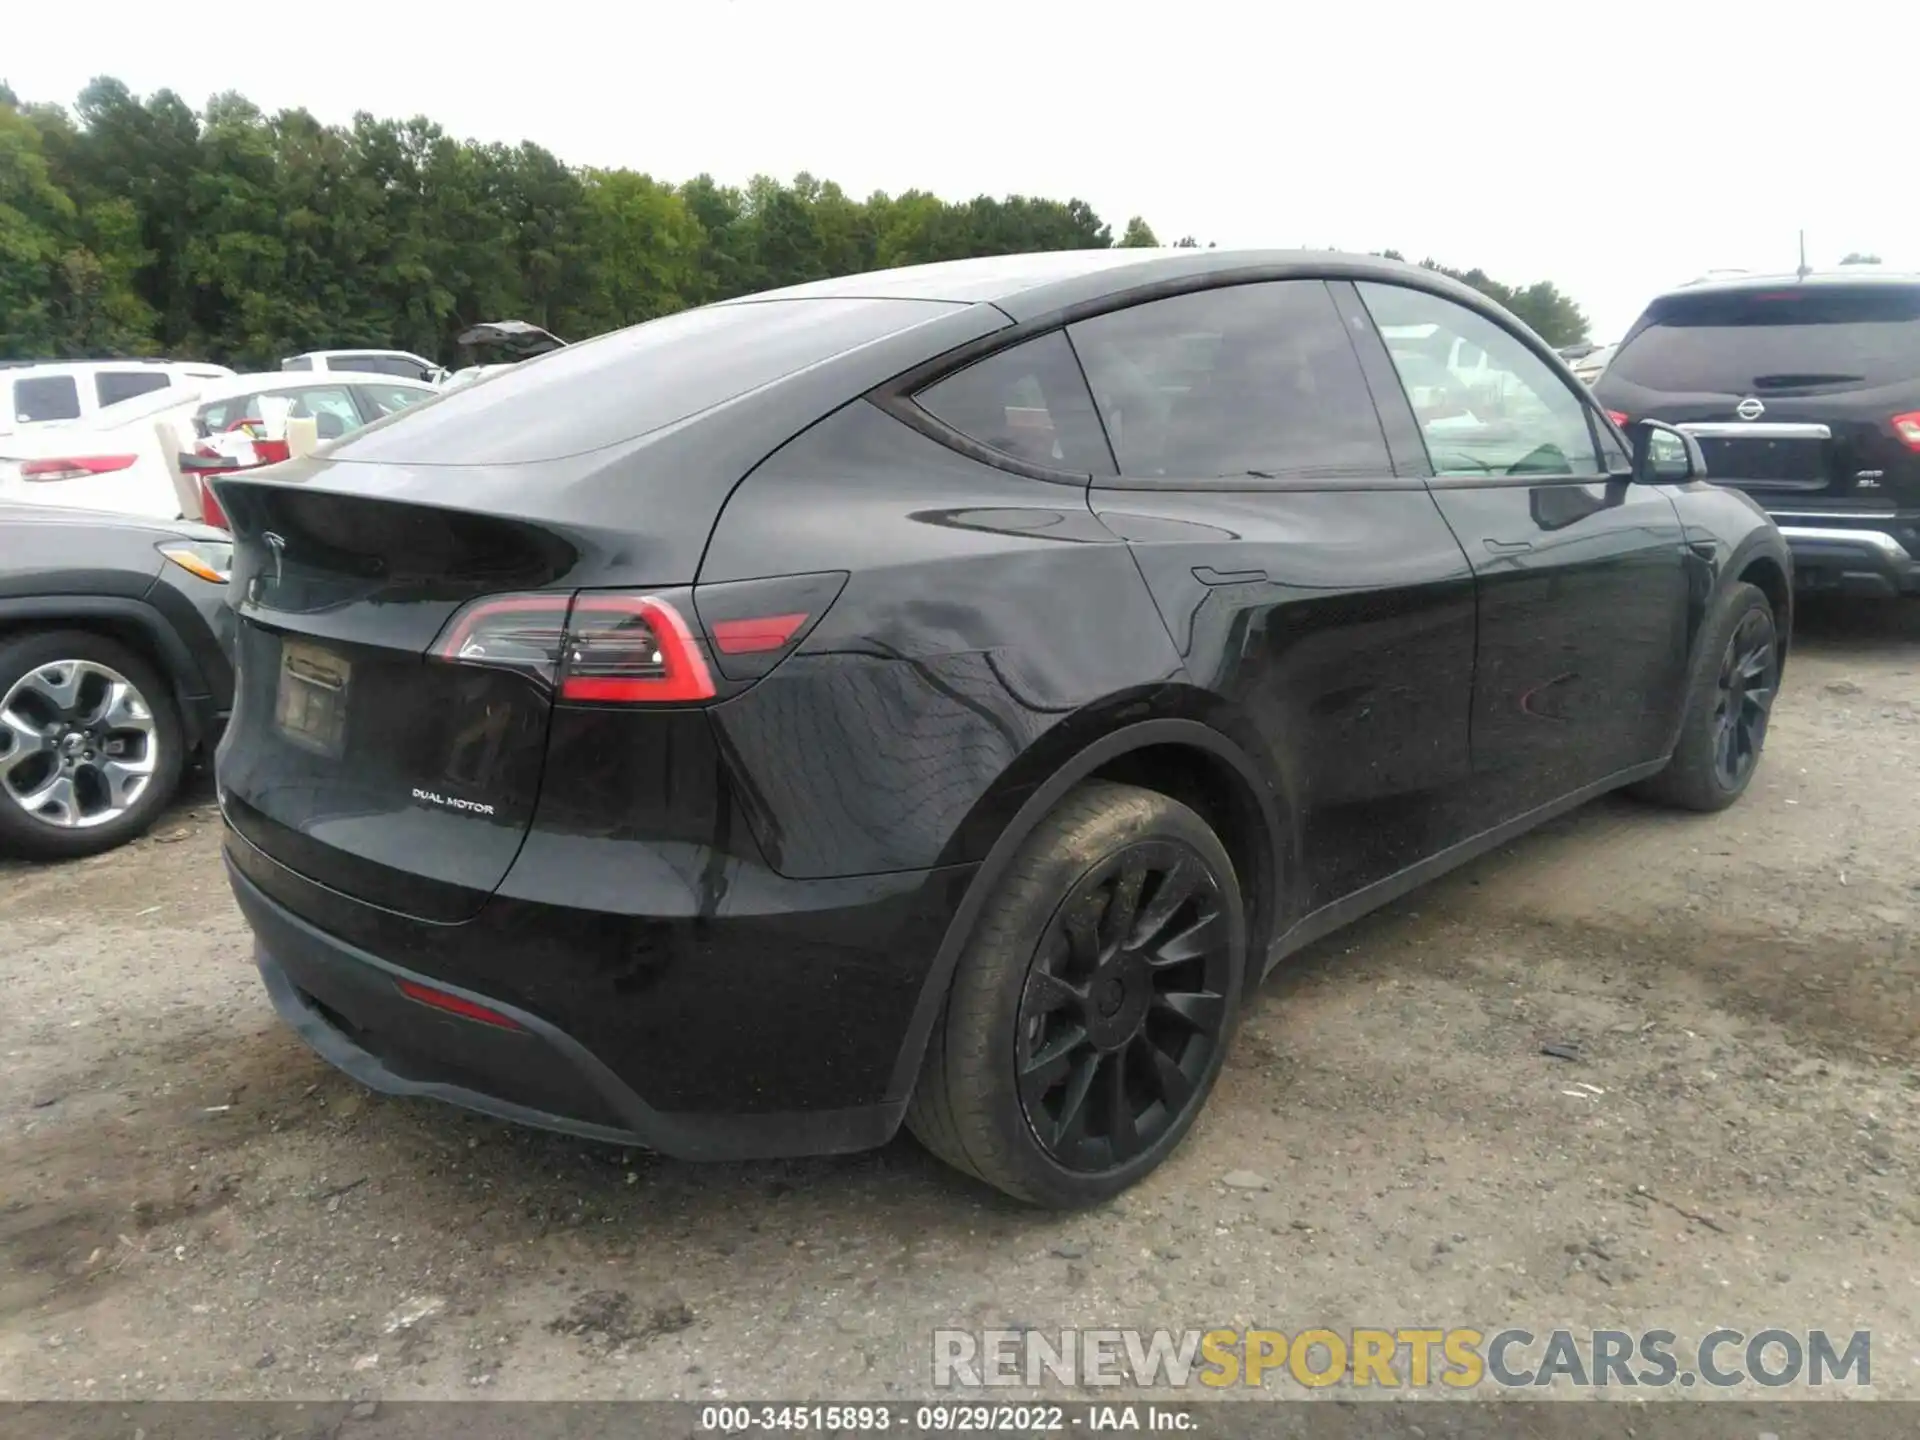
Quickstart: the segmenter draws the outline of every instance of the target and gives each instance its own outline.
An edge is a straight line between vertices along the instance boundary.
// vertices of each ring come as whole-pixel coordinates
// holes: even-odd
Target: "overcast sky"
[[[1118,231],[1141,213],[1165,243],[1187,233],[1223,246],[1391,248],[1516,283],[1549,278],[1584,306],[1599,340],[1616,339],[1652,292],[1713,267],[1791,270],[1801,227],[1816,266],[1858,249],[1920,269],[1920,224],[1911,87],[1896,80],[1919,31],[1907,0],[1779,10],[1707,0],[1276,5],[1226,0],[979,0],[932,6],[921,0],[629,0],[258,7],[220,24],[146,1],[92,0],[85,5],[9,5],[0,73],[25,99],[69,102],[92,75],[114,74],[140,94],[170,86],[198,107],[216,90],[237,88],[268,110],[302,105],[324,120],[423,113],[461,137],[540,143],[569,163],[629,167],[677,181],[706,170],[725,182],[808,170],[856,194],[920,187],[954,200],[982,193],[1085,198]]]

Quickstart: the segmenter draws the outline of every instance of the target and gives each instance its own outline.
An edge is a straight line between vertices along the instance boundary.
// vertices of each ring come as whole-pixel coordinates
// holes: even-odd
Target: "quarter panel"
[[[848,875],[978,860],[993,837],[962,825],[1001,775],[1040,738],[1088,706],[1177,676],[1179,661],[1126,548],[1087,511],[1082,492],[1000,471],[947,449],[863,402],[840,411],[774,456],[737,489],[722,516],[700,577],[701,584],[831,568],[852,573],[838,601],[794,656],[749,691],[710,712],[752,830],[772,869],[791,878]]]

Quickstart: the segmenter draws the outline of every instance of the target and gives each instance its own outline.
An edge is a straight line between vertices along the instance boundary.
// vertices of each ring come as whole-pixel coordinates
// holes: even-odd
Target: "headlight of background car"
[[[167,560],[203,580],[217,584],[226,584],[231,573],[232,545],[223,542],[193,540],[166,543],[156,547]]]

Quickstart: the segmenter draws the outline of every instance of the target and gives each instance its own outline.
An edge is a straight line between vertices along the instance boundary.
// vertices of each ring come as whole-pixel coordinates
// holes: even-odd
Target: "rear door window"
[[[1392,467],[1381,427],[1347,330],[1323,281],[1298,280],[1225,287],[1152,301],[1092,318],[1068,327],[1123,476],[1193,479],[1296,479],[1390,475]]]
[[[103,407],[153,391],[168,388],[171,378],[163,371],[146,370],[142,371],[100,371],[94,377],[98,405]]]
[[[281,365],[282,371],[311,371],[315,368],[313,358],[305,356],[301,356],[283,360]]]
[[[920,407],[961,434],[1010,457],[1038,466],[1083,474],[1112,475],[1113,467],[1080,367],[1063,332],[1054,331],[984,358],[918,392],[914,398]]]
[[[17,379],[13,387],[13,401],[15,418],[17,423],[34,423],[78,419],[81,413],[78,390],[75,378],[67,374]]]
[[[1869,388],[1920,378],[1920,287],[1893,285],[1832,285],[1812,283],[1767,289],[1674,294],[1656,301],[1607,365],[1606,377],[1657,391],[1744,394],[1827,385]]]

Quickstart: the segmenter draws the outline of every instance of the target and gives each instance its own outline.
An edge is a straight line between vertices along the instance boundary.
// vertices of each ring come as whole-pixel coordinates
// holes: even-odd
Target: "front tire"
[[[185,740],[180,714],[162,677],[140,655],[107,638],[84,631],[55,631],[18,637],[0,645],[0,850],[36,859],[74,858],[115,848],[145,831],[172,797],[182,770]]]
[[[1666,770],[1633,788],[1633,793],[1655,803],[1702,813],[1726,809],[1746,791],[1759,762],[1779,684],[1780,662],[1777,626],[1771,604],[1756,586],[1742,582],[1728,588],[1704,628],[1678,741]]]
[[[906,1121],[920,1142],[949,1164],[1031,1204],[1064,1209],[1095,1205],[1132,1185],[1160,1165],[1185,1137],[1222,1067],[1246,972],[1247,926],[1239,883],[1225,847],[1199,814],[1165,795],[1130,786],[1095,781],[1076,789],[1029,836],[977,922],[932,1035]]]

